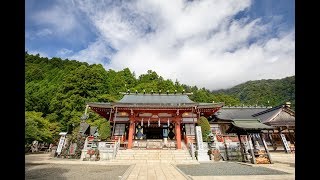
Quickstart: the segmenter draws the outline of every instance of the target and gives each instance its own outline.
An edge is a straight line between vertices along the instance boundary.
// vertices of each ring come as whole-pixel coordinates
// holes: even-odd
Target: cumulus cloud
[[[74,59],[80,61],[87,62],[91,64],[95,63],[98,64],[104,64],[108,62],[107,60],[111,58],[113,53],[112,49],[110,48],[106,42],[102,40],[99,40],[90,44],[89,44],[87,48],[80,51],[71,56],[67,57],[70,59]]]
[[[73,54],[73,51],[69,49],[63,48],[61,49],[57,52],[58,57],[65,57],[71,54],[72,52]]]
[[[52,31],[56,33],[62,34],[66,34],[72,32],[77,26],[77,21],[74,14],[70,10],[70,6],[67,10],[64,6],[54,5],[54,6],[48,9],[44,9],[35,13],[31,15],[34,22],[38,25],[45,25],[49,27],[37,33],[41,35],[41,32],[47,34],[52,34]],[[51,33],[47,33],[47,32],[51,32]]]
[[[227,88],[246,81],[258,79],[281,78],[295,74],[295,33],[293,29],[288,32],[272,32],[270,27],[274,25],[274,22],[263,22],[259,19],[252,19],[248,17],[234,18],[238,13],[249,9],[253,1],[247,0],[205,0],[199,1],[173,0],[163,0],[159,1],[149,0],[137,0],[123,3],[118,1],[98,1],[94,3],[90,1],[75,1],[76,6],[87,15],[99,34],[98,38],[84,49],[69,57],[91,63],[102,63],[106,67],[118,70],[128,67],[138,76],[150,69],[155,71],[162,76],[173,80],[178,79],[181,83],[214,89]],[[59,16],[55,14],[50,18]]]
[[[25,50],[28,51],[29,54],[37,55],[38,53],[40,57],[46,57],[51,58],[47,53],[40,51],[33,50],[31,51]]]

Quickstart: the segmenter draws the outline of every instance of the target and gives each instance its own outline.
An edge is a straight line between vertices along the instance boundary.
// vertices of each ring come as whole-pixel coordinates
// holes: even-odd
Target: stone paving
[[[77,180],[100,179],[108,179],[112,180],[121,179],[122,176],[129,167],[129,165],[108,165],[104,166],[96,165],[80,165],[58,164],[26,164],[25,169],[25,179],[41,180],[46,179],[72,179]]]
[[[203,174],[193,174],[188,169],[185,173],[177,167],[184,165],[165,163],[154,163],[150,162],[146,163],[137,163],[130,161],[118,164],[107,161],[87,161],[53,158],[49,157],[49,154],[41,154],[27,155],[25,156],[26,164],[26,179],[51,179],[46,177],[51,175],[56,176],[60,179],[92,179],[91,177],[95,177],[94,179],[126,179],[131,180],[135,179],[166,180],[170,179],[179,180],[186,179],[203,180],[212,179],[210,180],[233,179],[242,180],[259,179],[271,179],[278,180],[282,179],[287,180],[295,179],[295,154],[287,154],[283,152],[279,153],[271,153],[271,157],[274,162],[273,164],[258,164],[227,162],[211,162],[207,170],[205,168],[201,170]],[[229,172],[236,170],[229,168],[233,166],[240,167],[248,172],[253,171],[257,172],[257,169],[264,170],[273,174],[266,173],[263,175],[257,175],[258,173],[249,175],[232,173]],[[218,174],[205,174],[206,171],[212,170],[212,166],[219,165],[216,163],[223,163],[232,165],[224,167],[224,173]],[[279,171],[283,173],[277,174],[273,173]],[[218,166],[214,168],[219,168]]]
[[[220,176],[241,175],[273,175],[290,174],[285,172],[264,167],[254,167],[234,162],[227,162],[223,161],[225,162],[207,163],[202,163],[198,165],[177,165],[178,168],[182,170],[185,174],[192,176]]]
[[[136,164],[127,179],[130,180],[169,180],[173,179],[178,180],[184,180],[186,179],[183,174],[182,174],[177,170],[170,164],[160,163],[148,163],[144,164]]]

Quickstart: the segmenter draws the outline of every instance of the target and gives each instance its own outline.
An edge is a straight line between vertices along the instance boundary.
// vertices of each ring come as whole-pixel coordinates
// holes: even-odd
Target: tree
[[[203,141],[207,142],[208,140],[208,135],[209,135],[211,131],[209,122],[208,122],[207,118],[206,118],[202,116],[198,119],[197,123],[200,127],[201,125],[202,137]]]
[[[100,126],[100,128],[98,128],[98,130],[101,140],[106,140],[111,137],[111,133],[110,122],[108,121],[103,122]]]
[[[30,143],[35,140],[49,143],[53,141],[52,140],[53,135],[51,131],[50,130],[50,124],[48,120],[42,117],[42,114],[44,113],[32,111],[30,112],[25,112],[25,143]]]

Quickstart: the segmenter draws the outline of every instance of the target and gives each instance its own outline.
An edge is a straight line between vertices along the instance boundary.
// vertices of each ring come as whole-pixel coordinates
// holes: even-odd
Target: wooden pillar
[[[175,133],[177,144],[177,149],[181,149],[181,135],[180,124],[180,120],[177,116],[176,118],[175,129],[176,135]]]
[[[222,136],[224,145],[225,147],[226,160],[229,160],[228,149],[227,144],[225,140],[225,138],[226,137]]]
[[[290,130],[288,127],[288,129],[289,137],[291,144],[292,142],[295,147],[295,143],[291,135]]]
[[[238,137],[240,145],[240,150],[242,158],[242,162],[245,162],[245,153],[244,155],[245,151],[245,148],[244,148],[242,143],[241,140],[240,134],[236,134],[238,135]]]
[[[250,134],[247,134],[248,139],[248,143],[250,150],[251,155],[252,157],[251,162],[254,164],[256,164],[256,161],[254,153],[253,148],[252,146],[253,145],[252,141],[251,136]],[[252,142],[252,145],[251,144]]]
[[[269,134],[269,130],[268,129],[268,134],[267,134],[271,144],[273,148],[274,148],[275,144],[274,145],[273,139],[270,133]],[[276,149],[274,149],[274,150],[275,150]]]
[[[129,121],[130,121],[129,129],[128,140],[128,147],[126,148],[131,149],[132,149],[133,136],[134,132],[134,118],[131,114]]]
[[[267,146],[264,137],[263,139],[263,135],[264,134],[260,133],[260,137],[263,143],[263,145],[265,149],[265,151],[267,154],[270,164],[272,164],[272,162],[270,154]]]

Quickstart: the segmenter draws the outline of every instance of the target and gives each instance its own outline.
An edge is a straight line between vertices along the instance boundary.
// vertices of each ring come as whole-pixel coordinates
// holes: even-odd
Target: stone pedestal
[[[81,156],[80,159],[83,160],[86,156],[87,152],[88,151],[83,149],[81,152]]]
[[[99,150],[100,156],[100,160],[109,160],[113,159],[113,151],[111,150]]]
[[[198,153],[198,157],[197,158],[199,162],[202,161],[200,162],[206,161],[210,161],[210,156],[209,158],[208,151],[206,150],[199,150],[197,151]]]
[[[167,144],[167,138],[163,138],[164,144]]]

